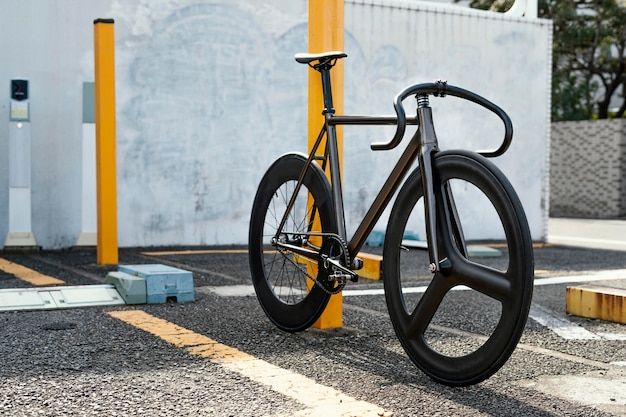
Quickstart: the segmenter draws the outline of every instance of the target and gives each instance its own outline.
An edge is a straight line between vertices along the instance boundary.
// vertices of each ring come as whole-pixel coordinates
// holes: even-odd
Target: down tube
[[[407,147],[402,154],[368,211],[355,232],[348,245],[348,249],[351,259],[360,251],[372,230],[404,179],[418,155],[420,138],[419,139],[419,130],[412,138]]]

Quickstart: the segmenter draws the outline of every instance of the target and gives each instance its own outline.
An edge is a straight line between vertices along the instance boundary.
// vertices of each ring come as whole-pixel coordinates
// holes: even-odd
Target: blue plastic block
[[[113,284],[116,288],[118,292],[122,297],[126,304],[146,304],[146,281],[144,278],[128,273],[118,271],[116,272],[109,272],[104,282],[106,284]]]
[[[477,245],[468,245],[467,247],[468,253],[470,257],[500,257],[502,254],[502,252],[496,248],[492,248],[487,246]]]
[[[155,303],[165,303],[168,299],[175,298],[177,302],[185,302],[194,301],[194,289],[192,272],[160,264],[147,264],[145,265],[119,265],[118,271],[144,278],[146,282],[146,301],[148,304]]]
[[[384,245],[385,235],[385,231],[372,231],[368,237],[365,244],[370,247],[374,247],[378,246],[379,247]],[[405,231],[403,236],[403,240],[413,240],[420,241],[418,234],[410,231]]]
[[[366,245],[372,247],[378,247],[383,246],[385,234],[385,232],[379,231],[372,231],[368,237],[366,241]]]
[[[418,234],[410,231],[405,231],[403,235],[403,240],[412,240],[419,241],[420,239]]]

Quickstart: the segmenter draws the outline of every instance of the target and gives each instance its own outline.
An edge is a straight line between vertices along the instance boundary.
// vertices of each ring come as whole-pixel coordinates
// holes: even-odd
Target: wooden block
[[[581,285],[566,288],[566,312],[577,316],[600,319],[619,323],[626,324],[626,289],[615,288],[592,285]]]
[[[357,271],[360,278],[372,279],[373,280],[378,280],[382,279],[382,273],[381,269],[382,263],[382,256],[378,255],[361,252],[356,256],[363,260],[363,268]]]

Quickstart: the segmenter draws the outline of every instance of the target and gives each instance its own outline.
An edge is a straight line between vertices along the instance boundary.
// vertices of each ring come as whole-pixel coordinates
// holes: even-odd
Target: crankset
[[[349,255],[346,243],[338,236],[327,236],[325,241],[319,251],[320,255],[318,263],[318,276],[317,283],[330,293],[334,294],[340,292],[343,288],[348,280],[355,282],[358,280],[358,275],[347,267],[350,263]]]

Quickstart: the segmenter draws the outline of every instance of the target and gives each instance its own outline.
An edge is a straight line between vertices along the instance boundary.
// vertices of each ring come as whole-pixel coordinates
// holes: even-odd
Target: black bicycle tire
[[[307,159],[303,154],[292,153],[284,155],[278,159],[268,168],[259,185],[254,201],[250,219],[249,238],[249,261],[253,284],[259,302],[267,317],[279,328],[288,332],[296,332],[304,330],[312,325],[323,312],[331,296],[318,285],[313,285],[301,301],[293,304],[286,303],[278,297],[272,289],[270,282],[272,278],[266,268],[264,260],[263,232],[272,198],[280,187],[289,182],[295,183],[301,174]],[[332,207],[332,201],[330,185],[324,173],[317,164],[313,162],[303,179],[303,186],[308,189],[313,198],[319,214],[322,232],[327,233],[336,233],[336,227]],[[283,262],[283,267],[294,263],[277,251],[272,261]],[[300,279],[309,280],[303,272]],[[295,274],[299,273],[297,268],[292,268]],[[277,214],[282,217],[282,213]]]
[[[433,164],[439,186],[451,179],[460,179],[471,182],[484,193],[497,210],[504,228],[509,249],[509,266],[505,274],[511,285],[511,298],[502,303],[502,314],[494,331],[480,348],[465,356],[453,357],[437,353],[425,340],[424,333],[427,326],[418,334],[411,334],[409,323],[411,311],[407,311],[402,293],[399,267],[402,235],[409,215],[423,194],[420,171],[416,169],[409,177],[400,191],[392,209],[384,243],[383,271],[386,301],[394,329],[406,353],[417,366],[435,381],[452,386],[464,386],[481,382],[499,370],[513,353],[524,330],[530,307],[533,288],[534,272],[531,237],[523,207],[512,186],[502,172],[491,162],[476,153],[461,151],[447,151],[436,154]],[[454,276],[455,261],[461,266],[460,251],[453,249],[444,254],[451,259],[453,269],[446,279]],[[436,272],[430,285],[443,276],[441,272]],[[438,290],[425,294],[440,296]],[[438,221],[438,234],[443,226]],[[435,287],[443,285],[438,280]]]

